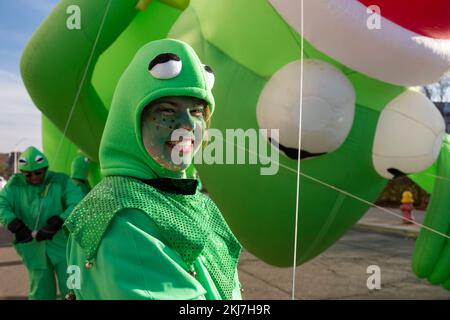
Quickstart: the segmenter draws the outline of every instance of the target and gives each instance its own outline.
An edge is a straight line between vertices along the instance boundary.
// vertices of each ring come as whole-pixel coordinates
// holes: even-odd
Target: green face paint
[[[99,152],[102,174],[106,176],[113,175],[122,175],[134,177],[140,179],[150,179],[158,177],[183,178],[186,173],[182,169],[185,165],[173,166],[171,155],[164,151],[164,146],[171,134],[175,134],[186,125],[181,115],[193,117],[194,127],[204,127],[205,118],[197,119],[192,112],[182,114],[178,112],[191,108],[183,97],[195,98],[199,101],[205,101],[207,106],[205,114],[213,114],[215,104],[211,89],[214,83],[214,78],[210,68],[201,62],[193,49],[185,43],[171,39],[163,39],[146,44],[138,51],[118,82],[111,105]],[[165,111],[157,117],[147,117],[147,110],[150,106],[165,97],[177,102],[175,116]],[[159,147],[149,153],[144,143],[143,133],[147,143],[149,139]],[[153,123],[143,122],[143,118],[148,119]],[[202,138],[197,138],[197,143],[200,144]],[[159,129],[154,125],[155,121],[159,125]]]
[[[174,171],[180,171],[186,169],[190,164],[194,155],[200,148],[206,126],[206,118],[207,108],[204,101],[196,98],[188,97],[163,97],[153,102],[144,109],[141,120],[142,138],[144,146],[150,156],[159,164],[167,169]]]

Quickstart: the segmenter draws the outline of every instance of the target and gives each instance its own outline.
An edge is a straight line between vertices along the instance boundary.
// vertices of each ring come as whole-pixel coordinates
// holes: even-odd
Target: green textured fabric
[[[49,166],[48,160],[46,156],[36,148],[32,146],[28,148],[20,155],[19,160],[18,166],[19,170],[29,171],[33,171],[44,168]]]
[[[84,251],[71,235],[69,239],[68,246],[68,265],[80,266],[80,287],[73,290],[77,300],[168,300],[218,300],[222,299],[206,267],[203,262],[205,258],[201,253],[193,265],[197,274],[195,277],[187,271],[188,267],[177,252],[168,246],[161,230],[145,212],[135,209],[124,209],[117,213],[107,229],[99,247],[93,265],[90,269],[84,267],[87,257]],[[232,295],[233,301],[242,299],[238,274],[236,269],[234,280],[235,286]]]
[[[97,185],[75,209],[65,224],[74,240],[83,250],[88,260],[93,259],[108,227],[117,212],[129,208],[139,209],[146,213],[155,223],[161,231],[167,244],[180,255],[189,271],[201,253],[205,258],[204,263],[220,294],[223,299],[231,299],[233,290],[235,286],[235,274],[240,251],[240,245],[229,229],[220,212],[209,198],[197,191],[196,195],[188,196],[162,192],[138,180],[128,177],[112,176],[104,179]]]
[[[181,178],[185,176],[184,172],[176,172],[163,168],[148,154],[143,145],[141,134],[141,115],[143,110],[150,102],[165,96],[190,96],[205,100],[213,113],[215,103],[211,91],[207,86],[206,71],[193,49],[183,42],[170,39],[164,39],[151,42],[141,48],[137,53],[130,64],[121,77],[116,89],[100,146],[100,162],[103,176],[116,175],[130,176],[142,179],[148,179],[156,177],[166,177]],[[181,59],[182,65],[181,73],[174,78],[161,80],[153,77],[148,71],[149,63],[161,53],[174,53]]]

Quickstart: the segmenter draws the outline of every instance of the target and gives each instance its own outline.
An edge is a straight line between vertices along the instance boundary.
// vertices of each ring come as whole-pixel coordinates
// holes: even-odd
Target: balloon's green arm
[[[100,140],[107,116],[107,111],[90,81],[97,59],[130,23],[139,10],[135,8],[138,0],[123,0],[119,1],[101,0],[62,0],[53,10],[34,34],[26,46],[21,59],[21,74],[25,85],[32,99],[38,108],[74,143],[93,160],[98,160],[98,152]],[[77,13],[73,8],[74,3],[79,9],[79,29],[73,28]],[[88,134],[91,139],[82,139],[87,135],[79,135],[80,131]]]
[[[424,190],[428,193],[431,194],[433,193],[435,181],[435,177],[437,176],[437,165],[438,161],[435,161],[432,166],[427,169],[424,171],[417,173],[408,175],[408,177],[421,187]]]
[[[442,284],[446,289],[450,290],[450,240],[444,236],[442,234],[450,236],[450,140],[450,136],[446,134],[436,167],[436,173],[438,177],[435,180],[434,188],[424,221],[424,226],[442,233],[438,234],[422,227],[415,246],[412,264],[413,271],[421,278],[426,278],[433,284]]]

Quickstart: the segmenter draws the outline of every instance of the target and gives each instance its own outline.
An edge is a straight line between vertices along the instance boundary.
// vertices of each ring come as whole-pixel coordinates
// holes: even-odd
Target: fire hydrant
[[[400,210],[401,210],[403,214],[402,221],[403,224],[412,224],[414,220],[415,222],[412,212],[414,208],[413,204],[414,202],[413,196],[411,192],[409,191],[404,191],[402,195]]]

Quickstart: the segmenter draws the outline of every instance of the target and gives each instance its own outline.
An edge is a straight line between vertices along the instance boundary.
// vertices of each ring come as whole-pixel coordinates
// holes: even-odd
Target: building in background
[[[11,153],[0,153],[0,177],[5,178],[3,179],[8,180],[14,173],[14,162],[16,158],[17,160],[21,152],[16,152],[14,156],[14,152],[9,152]]]

